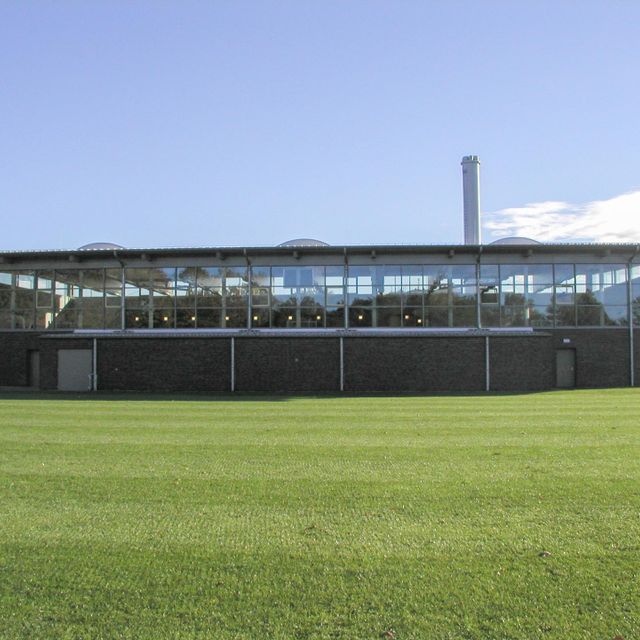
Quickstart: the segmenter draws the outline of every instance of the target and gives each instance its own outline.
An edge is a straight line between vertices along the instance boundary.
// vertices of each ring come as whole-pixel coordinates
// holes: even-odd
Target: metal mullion
[[[125,282],[126,284],[125,275],[125,267],[121,265],[121,326],[121,330],[125,330]]]
[[[10,323],[11,329],[15,329],[16,319],[16,284],[17,280],[16,273],[12,271],[11,276],[10,303],[9,305],[10,313]]]
[[[349,327],[348,318],[349,309],[348,290],[348,279],[349,275],[348,258],[345,248],[344,254],[343,273],[342,279],[343,281],[343,316],[344,314],[343,323],[345,329]]]

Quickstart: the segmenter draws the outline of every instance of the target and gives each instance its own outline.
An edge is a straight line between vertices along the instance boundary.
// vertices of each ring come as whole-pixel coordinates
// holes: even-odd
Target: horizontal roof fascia
[[[157,265],[242,264],[249,262],[255,264],[340,264],[346,261],[356,264],[370,264],[376,261],[408,263],[411,259],[419,263],[431,263],[448,262],[457,263],[493,259],[498,262],[529,260],[533,262],[553,261],[606,262],[628,261],[640,255],[640,245],[631,243],[617,244],[585,244],[483,245],[370,245],[291,247],[228,247],[129,249],[19,251],[0,252],[0,269],[24,266],[39,268],[86,266],[146,266],[152,263]]]

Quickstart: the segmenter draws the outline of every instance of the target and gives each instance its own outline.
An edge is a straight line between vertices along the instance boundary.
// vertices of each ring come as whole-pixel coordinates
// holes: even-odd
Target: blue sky
[[[570,239],[640,240],[640,37],[640,3],[631,1],[437,2],[393,0],[160,2],[45,1],[0,3],[0,204],[3,222],[0,249],[73,248],[92,241],[112,241],[128,247],[270,245],[303,235],[334,243],[446,243],[462,241],[460,158],[475,153],[482,160],[482,210],[486,212],[484,238],[523,233],[545,240]]]

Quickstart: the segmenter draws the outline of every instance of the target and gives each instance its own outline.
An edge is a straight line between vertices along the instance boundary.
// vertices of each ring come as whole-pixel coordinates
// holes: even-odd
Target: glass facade
[[[628,296],[631,292],[633,322],[640,326],[640,265],[629,268],[624,264],[469,264],[415,265],[409,264],[341,265],[199,266],[89,269],[71,268],[56,270],[0,270],[0,329],[272,328],[339,328],[378,327],[382,328],[509,327],[594,327],[623,326],[629,324]]]

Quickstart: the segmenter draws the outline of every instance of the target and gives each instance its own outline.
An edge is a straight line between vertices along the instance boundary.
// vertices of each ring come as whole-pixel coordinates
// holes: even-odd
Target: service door
[[[65,391],[91,391],[92,360],[92,350],[88,349],[62,349],[58,351],[58,389]]]
[[[575,349],[560,349],[556,351],[556,386],[559,388],[571,388],[575,387]]]

